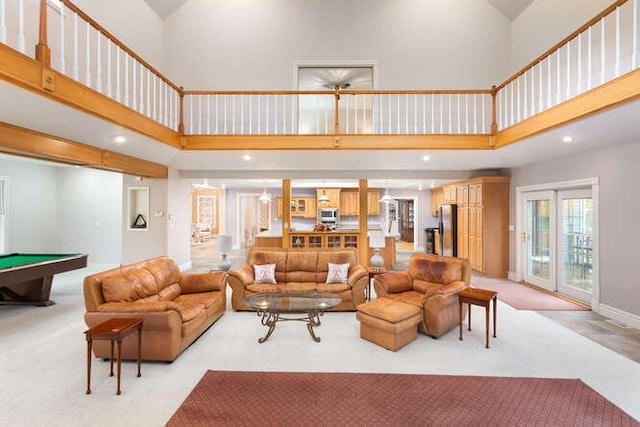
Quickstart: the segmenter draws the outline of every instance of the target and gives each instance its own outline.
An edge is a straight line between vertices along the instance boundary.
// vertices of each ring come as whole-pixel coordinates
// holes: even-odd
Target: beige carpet
[[[168,422],[166,426],[307,426],[312,425],[335,426],[423,426],[427,425],[548,426],[639,426],[634,419],[578,379],[562,379],[399,374],[208,371]]]
[[[550,311],[562,310],[565,311],[588,311],[589,308],[572,302],[568,300],[533,288],[516,282],[483,280],[479,282],[472,281],[473,286],[478,288],[487,289],[498,292],[497,296],[499,300],[519,310]]]

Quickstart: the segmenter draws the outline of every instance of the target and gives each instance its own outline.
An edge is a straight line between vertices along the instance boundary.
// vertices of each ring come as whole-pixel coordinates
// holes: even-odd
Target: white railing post
[[[73,15],[74,16],[73,33],[73,76],[74,80],[79,81],[79,37],[78,18],[78,14],[74,12]]]
[[[0,0],[0,43],[6,44],[7,40],[7,36],[6,15],[7,11],[6,4],[6,0]]]
[[[615,26],[616,24],[615,33],[615,77],[617,78],[620,74],[620,5],[615,10]]]
[[[24,0],[19,0],[18,3],[19,8],[18,25],[18,41],[17,46],[19,52],[25,54],[26,50],[25,26],[24,21]]]
[[[633,15],[632,38],[632,70],[635,70],[637,67],[638,45],[638,11],[637,0],[633,0]]]
[[[101,51],[101,32],[97,30],[96,35],[96,74],[97,72],[96,81],[96,88],[98,92],[102,92],[102,74]]]
[[[601,72],[600,70],[601,78],[601,84],[604,84],[605,80],[606,57],[605,40],[606,42],[605,31],[605,20],[604,16],[601,20],[601,65]]]
[[[64,3],[60,3],[60,19],[59,36],[60,40],[59,53],[59,71],[64,74],[66,74],[65,53],[65,15],[66,17],[65,7]]]
[[[85,40],[86,40],[85,57],[85,85],[91,88],[91,80],[90,65],[91,61],[90,40],[90,25],[87,21],[86,25]]]

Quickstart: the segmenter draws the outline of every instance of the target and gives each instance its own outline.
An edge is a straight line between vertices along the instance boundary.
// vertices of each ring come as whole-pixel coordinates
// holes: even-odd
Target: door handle
[[[522,243],[526,243],[527,241],[527,234],[526,232],[522,232],[521,235]]]

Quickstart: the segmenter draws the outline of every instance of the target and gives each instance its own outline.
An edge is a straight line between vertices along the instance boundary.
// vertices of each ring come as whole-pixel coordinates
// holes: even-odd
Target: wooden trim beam
[[[153,178],[167,179],[169,169],[163,165],[143,160],[91,146],[52,136],[0,122],[0,151],[11,154],[64,163],[71,164]]]
[[[368,252],[369,248],[368,233],[368,179],[359,179],[359,239],[358,248],[360,264],[366,267],[369,267]]]
[[[332,150],[410,150],[433,149],[490,149],[491,135],[185,135],[185,149],[190,150]]]
[[[282,179],[282,248],[289,248],[290,244],[291,220],[291,179]]]
[[[497,133],[496,138],[496,149],[566,124],[573,121],[578,120],[614,107],[640,98],[640,69],[637,69],[620,77],[564,102]]]
[[[122,126],[176,148],[180,148],[180,134],[116,101],[72,79],[45,66],[37,61],[25,56],[3,44],[0,44],[0,79],[7,81],[25,89],[89,114]]]

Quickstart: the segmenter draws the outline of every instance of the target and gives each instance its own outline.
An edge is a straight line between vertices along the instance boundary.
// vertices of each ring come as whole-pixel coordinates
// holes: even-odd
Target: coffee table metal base
[[[265,336],[257,340],[260,343],[264,343],[270,337],[279,321],[301,321],[306,322],[308,331],[315,342],[320,342],[321,340],[314,332],[313,328],[321,325],[320,316],[323,316],[323,311],[317,310],[310,310],[304,317],[283,317],[281,312],[263,311],[257,311],[257,315],[261,318],[262,325],[269,328]]]

